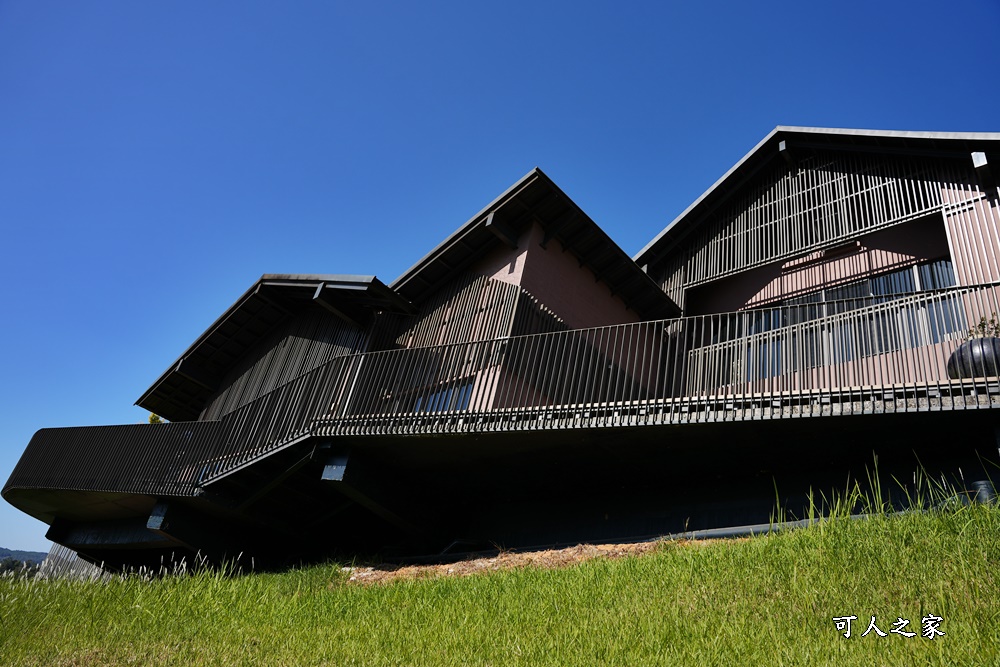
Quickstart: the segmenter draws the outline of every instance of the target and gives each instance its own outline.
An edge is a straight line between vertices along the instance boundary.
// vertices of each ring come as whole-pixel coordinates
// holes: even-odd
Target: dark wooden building
[[[201,551],[211,557],[316,558],[335,553],[407,554],[629,538],[767,523],[779,507],[790,518],[802,515],[809,500],[878,477],[891,502],[902,503],[918,472],[962,492],[996,473],[999,373],[990,363],[949,375],[949,357],[1000,312],[1000,209],[997,184],[1000,134],[882,132],[778,127],[632,259],[538,169],[524,177],[388,286],[371,276],[265,275],[229,308],[136,402],[171,423],[41,430],[34,436],[2,492],[7,501],[51,525],[47,537],[93,561],[116,566]]]

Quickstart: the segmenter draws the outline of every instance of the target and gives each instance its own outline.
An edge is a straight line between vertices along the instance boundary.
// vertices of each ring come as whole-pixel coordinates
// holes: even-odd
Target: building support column
[[[154,507],[146,523],[146,528],[151,532],[186,548],[193,552],[200,553],[214,560],[219,560],[229,557],[235,558],[237,554],[228,552],[227,545],[239,543],[230,539],[229,531],[223,530],[218,521],[212,521],[178,504],[160,500]]]
[[[342,494],[403,531],[411,534],[419,532],[419,527],[416,522],[390,509],[390,505],[399,506],[401,502],[393,502],[391,493],[386,487],[383,477],[372,473],[361,456],[345,447],[326,446],[323,460],[324,466],[321,479],[334,485]]]

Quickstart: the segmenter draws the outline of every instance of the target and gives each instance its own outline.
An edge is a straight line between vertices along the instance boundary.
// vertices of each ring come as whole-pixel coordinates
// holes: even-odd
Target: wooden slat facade
[[[283,323],[278,330],[263,338],[232,368],[208,403],[201,416],[202,420],[216,420],[244,406],[302,375],[336,358],[363,350],[366,337],[365,331],[325,311],[314,309]]]
[[[484,275],[467,274],[423,303],[418,314],[409,316],[386,314],[380,316],[373,328],[370,350],[403,349],[467,342],[517,335],[565,329],[561,319],[518,285],[497,280]]]
[[[794,168],[779,162],[697,223],[697,229],[650,268],[653,276],[672,299],[686,308],[687,289],[779,262],[787,262],[855,240],[876,231],[930,216],[949,217],[949,235],[953,240],[953,253],[961,284],[979,284],[1000,278],[996,255],[998,234],[997,209],[981,189],[970,158],[965,160],[819,152],[802,158]]]

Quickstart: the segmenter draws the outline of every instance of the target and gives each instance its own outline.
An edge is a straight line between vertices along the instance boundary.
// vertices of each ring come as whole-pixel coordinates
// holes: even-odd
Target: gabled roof
[[[373,276],[265,274],[245,293],[184,352],[137,401],[136,405],[174,421],[194,421],[233,363],[280,322],[307,308],[322,307],[350,323],[361,323],[367,318],[366,309],[412,312],[411,305]]]
[[[1000,133],[891,131],[778,126],[633,257],[639,266],[646,266],[667,251],[696,226],[699,220],[763,168],[777,160],[794,159],[796,153],[820,150],[831,150],[903,155],[947,157],[971,159],[971,153],[978,152],[995,155],[1000,163]]]
[[[535,168],[457,230],[393,282],[390,286],[410,302],[417,303],[499,244],[514,246],[522,231],[534,221],[544,229],[544,243],[554,239],[571,252],[632,309],[648,320],[679,315],[680,309],[629,257],[615,242],[539,169]]]
[[[366,309],[413,312],[413,306],[501,243],[515,244],[520,232],[534,221],[543,227],[546,243],[554,238],[570,251],[631,308],[648,320],[679,315],[679,307],[587,216],[537,167],[526,175],[387,287],[373,276],[265,274],[186,350],[135,403],[172,421],[195,420],[232,365],[252,346],[283,320],[307,307],[322,306],[348,322],[363,323]]]

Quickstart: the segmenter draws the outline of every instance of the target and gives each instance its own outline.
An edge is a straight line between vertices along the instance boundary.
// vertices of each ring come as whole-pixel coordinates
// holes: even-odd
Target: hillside
[[[46,552],[15,550],[0,547],[0,560],[4,560],[10,558],[21,561],[26,561],[39,564],[48,556]]]
[[[276,574],[243,574],[204,570],[188,576],[114,578],[103,583],[0,579],[4,621],[0,626],[0,665],[282,665],[305,664],[411,665],[722,664],[1000,664],[1000,610],[994,602],[1000,589],[1000,507],[976,505],[949,511],[870,516],[864,520],[828,520],[808,528],[748,539],[705,543],[663,542],[641,555],[602,554],[585,547],[569,566],[547,568],[534,564],[469,574],[468,566],[412,571],[373,584],[356,575],[388,569],[335,562]]]

